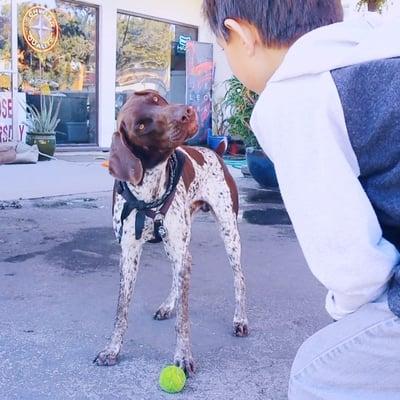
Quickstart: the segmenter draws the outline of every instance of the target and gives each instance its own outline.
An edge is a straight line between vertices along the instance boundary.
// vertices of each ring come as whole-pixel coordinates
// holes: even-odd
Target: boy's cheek
[[[227,59],[233,74],[236,77],[248,88],[254,91],[254,87],[253,78],[254,78],[250,72],[250,68],[247,67],[245,62],[239,57],[235,57],[229,56],[227,52],[225,52]]]
[[[224,54],[233,73],[237,76],[237,73],[240,72],[240,64],[241,64],[239,55],[234,51],[228,47],[224,49]]]
[[[248,88],[253,91],[259,88],[257,87],[254,77],[252,73],[253,70],[251,62],[253,60],[248,60],[244,49],[240,46],[240,42],[238,42],[230,39],[229,44],[221,39],[217,40],[217,42],[220,46],[228,63],[233,74],[235,76]]]

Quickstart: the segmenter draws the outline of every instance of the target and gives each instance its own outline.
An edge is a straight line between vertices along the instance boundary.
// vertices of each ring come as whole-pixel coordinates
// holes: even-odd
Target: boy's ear
[[[254,54],[257,42],[260,38],[256,29],[246,22],[238,21],[234,19],[229,18],[224,21],[224,25],[229,31],[230,35],[236,36],[236,38],[241,42],[249,56],[253,56]]]

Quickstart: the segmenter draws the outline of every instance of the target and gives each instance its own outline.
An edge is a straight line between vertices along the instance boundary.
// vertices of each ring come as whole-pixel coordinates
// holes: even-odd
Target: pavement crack
[[[22,262],[35,257],[39,255],[43,255],[46,253],[43,251],[38,251],[34,252],[21,254],[15,256],[9,257],[3,260],[4,262],[11,263],[15,263]]]

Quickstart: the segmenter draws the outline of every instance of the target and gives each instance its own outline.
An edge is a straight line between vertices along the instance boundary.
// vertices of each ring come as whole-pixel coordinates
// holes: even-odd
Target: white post
[[[13,141],[18,141],[19,137],[18,116],[18,50],[18,17],[17,0],[11,0],[11,57],[12,62],[11,67],[11,73],[12,77],[11,81],[12,109]]]
[[[115,130],[115,93],[116,71],[116,49],[117,27],[117,8],[114,0],[105,2],[100,9],[99,28],[99,63],[98,67],[99,73],[99,81],[98,94],[99,98],[98,125],[99,143],[100,147],[109,147],[111,143],[111,139],[112,135]]]

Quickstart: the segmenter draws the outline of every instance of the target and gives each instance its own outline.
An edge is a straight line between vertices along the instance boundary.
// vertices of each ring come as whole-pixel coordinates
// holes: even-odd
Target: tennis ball
[[[161,372],[159,380],[159,384],[162,390],[168,393],[176,393],[180,392],[184,388],[186,381],[186,377],[185,373],[182,369],[178,367],[173,365],[169,365],[164,368]]]

